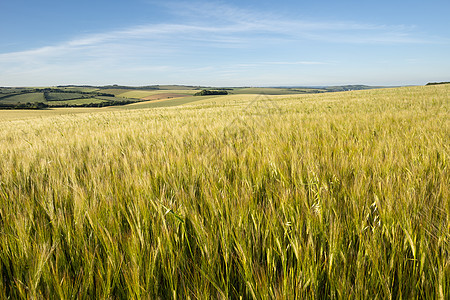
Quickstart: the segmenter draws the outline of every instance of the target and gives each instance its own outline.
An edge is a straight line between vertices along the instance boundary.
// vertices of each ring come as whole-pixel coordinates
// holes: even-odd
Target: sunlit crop
[[[405,298],[448,299],[450,295],[450,204],[449,197],[450,85],[337,93],[261,97],[238,95],[215,98],[193,105],[176,107],[50,116],[20,120],[0,121],[0,298],[145,298],[176,299],[240,298],[309,298],[368,299]]]

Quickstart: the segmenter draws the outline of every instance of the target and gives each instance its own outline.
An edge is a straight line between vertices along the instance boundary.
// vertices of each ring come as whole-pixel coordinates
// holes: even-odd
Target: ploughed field
[[[126,110],[79,110],[72,114],[46,113],[0,120],[0,293],[2,298],[216,298],[428,298],[448,299],[450,295],[450,206],[449,195],[450,85],[315,94],[271,96],[243,95],[218,96],[195,102],[180,102],[181,106]]]

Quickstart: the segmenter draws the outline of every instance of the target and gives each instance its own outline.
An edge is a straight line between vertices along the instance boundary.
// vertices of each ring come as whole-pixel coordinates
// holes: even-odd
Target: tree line
[[[199,96],[216,95],[228,95],[228,91],[224,90],[203,90],[199,92],[194,94],[194,96]]]

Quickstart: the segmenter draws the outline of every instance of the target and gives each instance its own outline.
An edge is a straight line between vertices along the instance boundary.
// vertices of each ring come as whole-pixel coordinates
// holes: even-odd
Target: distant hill
[[[113,85],[98,86],[84,85],[60,85],[56,87],[37,88],[17,87],[10,87],[0,88],[0,109],[38,109],[60,107],[99,107],[121,105],[125,105],[137,102],[159,100],[173,101],[174,98],[178,99],[183,98],[188,100],[193,96],[202,96],[206,95],[211,96],[233,94],[231,95],[246,94],[283,95],[302,94],[311,94],[385,88],[381,86],[353,85],[314,87],[210,87],[201,86],[167,85],[129,86],[113,84]],[[446,84],[444,83],[430,83],[427,85],[440,84]]]
[[[332,92],[345,91],[362,90],[375,89],[386,88],[389,86],[378,86],[356,85],[343,85],[341,86],[289,86],[273,87],[275,88],[279,88],[300,89],[314,89],[319,90],[323,92]]]
[[[78,87],[86,88],[109,89],[135,90],[200,90],[205,88],[207,87],[197,86],[175,85],[159,85],[137,86],[130,86],[113,84],[113,85],[98,86],[82,85],[60,85],[56,87],[61,88],[80,88]]]
[[[386,88],[385,86],[376,86],[358,85],[345,85],[341,86],[333,86],[325,87],[326,90],[330,92],[346,91],[361,90],[375,89]]]

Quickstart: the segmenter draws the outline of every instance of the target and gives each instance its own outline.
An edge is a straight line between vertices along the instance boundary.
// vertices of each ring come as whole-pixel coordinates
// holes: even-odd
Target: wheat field
[[[45,299],[51,298],[146,299],[349,299],[450,298],[450,204],[449,197],[450,85],[319,94],[278,96],[232,95],[177,107],[134,110],[103,110],[95,112],[0,120],[0,298]]]

